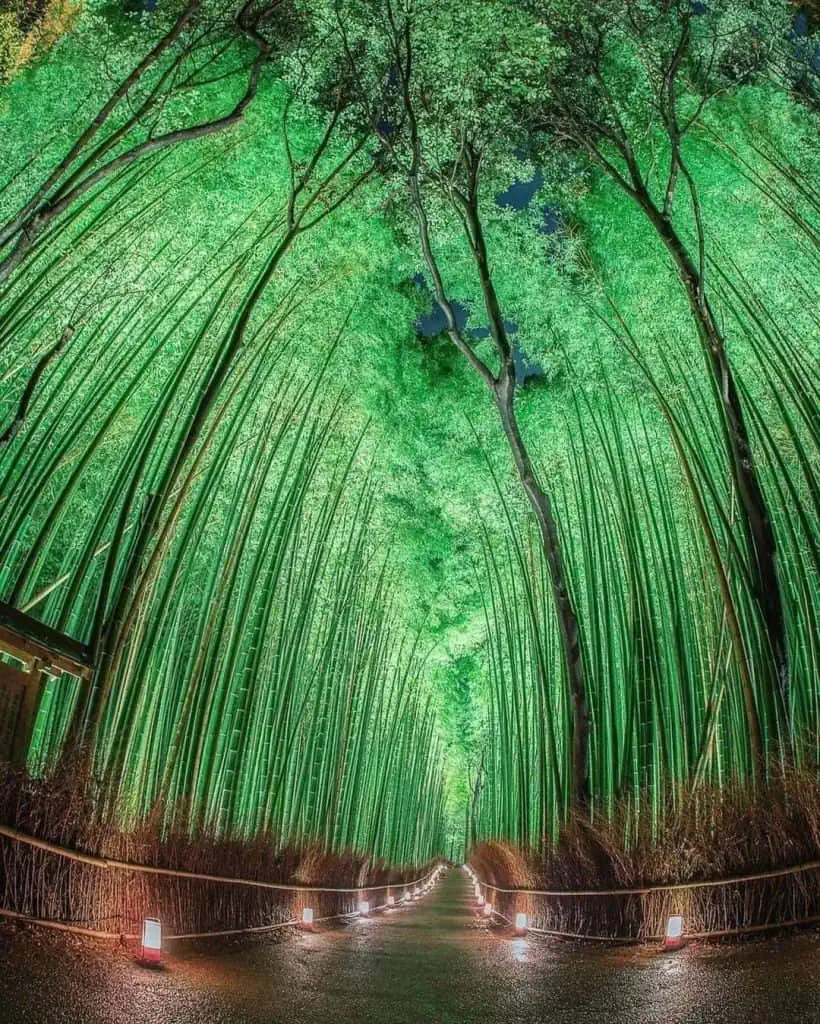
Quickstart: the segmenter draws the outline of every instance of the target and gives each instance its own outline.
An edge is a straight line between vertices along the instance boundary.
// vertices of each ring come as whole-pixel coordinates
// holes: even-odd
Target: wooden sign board
[[[4,663],[0,663],[0,759],[14,763],[23,763],[26,758],[36,716],[44,675],[38,670],[27,672],[14,668]]]
[[[0,759],[23,765],[26,760],[34,727],[42,691],[47,675],[60,677],[63,673],[83,679],[89,679],[93,671],[86,646],[0,601],[0,651],[20,663],[19,669],[0,660]]]

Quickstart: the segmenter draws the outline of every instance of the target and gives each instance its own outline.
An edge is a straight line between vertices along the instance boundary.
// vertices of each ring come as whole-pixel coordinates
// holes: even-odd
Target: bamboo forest
[[[397,885],[462,862],[495,911],[562,934],[650,939],[676,911],[693,933],[725,934],[820,918],[820,15],[817,3],[779,0],[33,0],[0,1],[0,790],[0,885],[9,914],[109,931],[108,916],[141,917],[131,884],[181,933],[265,927],[294,913],[259,890],[213,888],[214,876],[354,889]],[[212,878],[208,884],[96,873],[89,856]],[[629,904],[627,894],[703,883],[681,910],[668,890]],[[553,904],[509,894],[560,889]]]

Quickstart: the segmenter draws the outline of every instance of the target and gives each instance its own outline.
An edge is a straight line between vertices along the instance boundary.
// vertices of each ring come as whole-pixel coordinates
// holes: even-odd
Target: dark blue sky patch
[[[415,323],[415,329],[420,336],[430,339],[437,336],[443,332],[447,326],[445,315],[439,303],[432,299],[432,307],[431,311],[418,317]],[[542,366],[514,344],[514,338],[511,337],[517,382],[522,383],[532,377],[541,376],[544,371]],[[467,327],[471,312],[468,306],[457,301],[452,302],[458,328],[475,341],[489,339],[490,333],[488,326]],[[413,278],[415,285],[429,295],[429,291],[424,276],[418,272]],[[518,324],[510,320],[504,320],[504,328],[509,336],[514,336],[519,330]]]
[[[500,207],[504,207],[519,211],[528,207],[535,194],[541,187],[544,181],[543,174],[540,168],[536,168],[534,177],[527,181],[514,181],[507,189],[496,195],[495,202]]]

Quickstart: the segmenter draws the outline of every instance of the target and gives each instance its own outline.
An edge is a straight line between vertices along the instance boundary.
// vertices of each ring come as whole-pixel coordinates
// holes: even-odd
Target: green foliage
[[[464,183],[460,154],[468,141],[481,152],[479,206],[494,286],[517,349],[543,369],[515,392],[522,435],[552,496],[581,629],[589,690],[591,810],[609,812],[623,798],[660,812],[677,793],[753,772],[743,674],[748,676],[768,755],[795,760],[820,734],[818,552],[817,118],[785,90],[769,59],[782,42],[784,3],[719,2],[694,18],[676,109],[691,122],[680,145],[706,227],[708,291],[726,338],[777,540],[791,667],[786,722],[780,718],[714,391],[688,300],[657,231],[583,138],[621,173],[628,169],[610,135],[620,118],[650,198],[663,205],[672,154],[667,130],[650,100],[689,4],[471,1],[460,5],[349,0],[295,5],[278,61],[266,65],[255,100],[231,131],[147,157],[92,188],[58,219],[0,293],[0,425],[12,423],[27,383],[69,323],[75,332],[44,369],[17,434],[0,452],[0,586],[3,598],[111,655],[99,688],[96,756],[108,802],[130,821],[161,811],[169,822],[352,848],[406,864],[487,836],[535,846],[558,834],[568,809],[572,714],[547,570],[488,392],[447,337],[421,337],[415,323],[431,302],[413,278],[426,271],[407,194],[408,132],[391,67],[390,13],[413,16],[423,195],[448,296],[471,309],[469,328],[486,326],[479,280],[452,192]],[[120,79],[170,22],[109,18],[93,6],[53,54],[3,89],[0,219],[7,221],[61,158]],[[237,102],[251,50],[236,44],[215,65],[227,78],[168,98],[155,129],[215,116]],[[60,681],[44,692],[31,760],[55,757],[90,698]],[[697,211],[679,178],[669,217],[690,252],[698,251]],[[545,179],[529,210],[501,209],[495,195],[539,166]],[[578,52],[606,28],[605,99]],[[322,215],[309,229],[289,237],[288,204],[304,174],[299,209]],[[491,342],[468,335],[475,352],[492,363]],[[544,233],[544,207],[553,212],[555,231]],[[145,137],[137,121],[122,145]]]
[[[41,58],[74,26],[80,11],[80,6],[72,0],[47,0],[43,3],[33,4],[18,0],[4,5],[0,13],[0,83],[9,81],[25,67]]]

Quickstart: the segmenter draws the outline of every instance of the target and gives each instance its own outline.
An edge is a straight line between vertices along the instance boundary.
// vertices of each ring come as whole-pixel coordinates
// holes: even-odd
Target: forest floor
[[[168,955],[164,970],[144,970],[125,951],[103,951],[41,931],[0,928],[0,1024],[362,1024],[674,1024],[820,1024],[820,933],[808,932],[732,946],[689,947],[677,954],[633,948],[609,949],[532,937],[514,940],[509,931],[488,927],[472,912],[468,883],[459,872],[451,872],[421,903],[341,927],[291,935],[282,941],[220,944]]]

